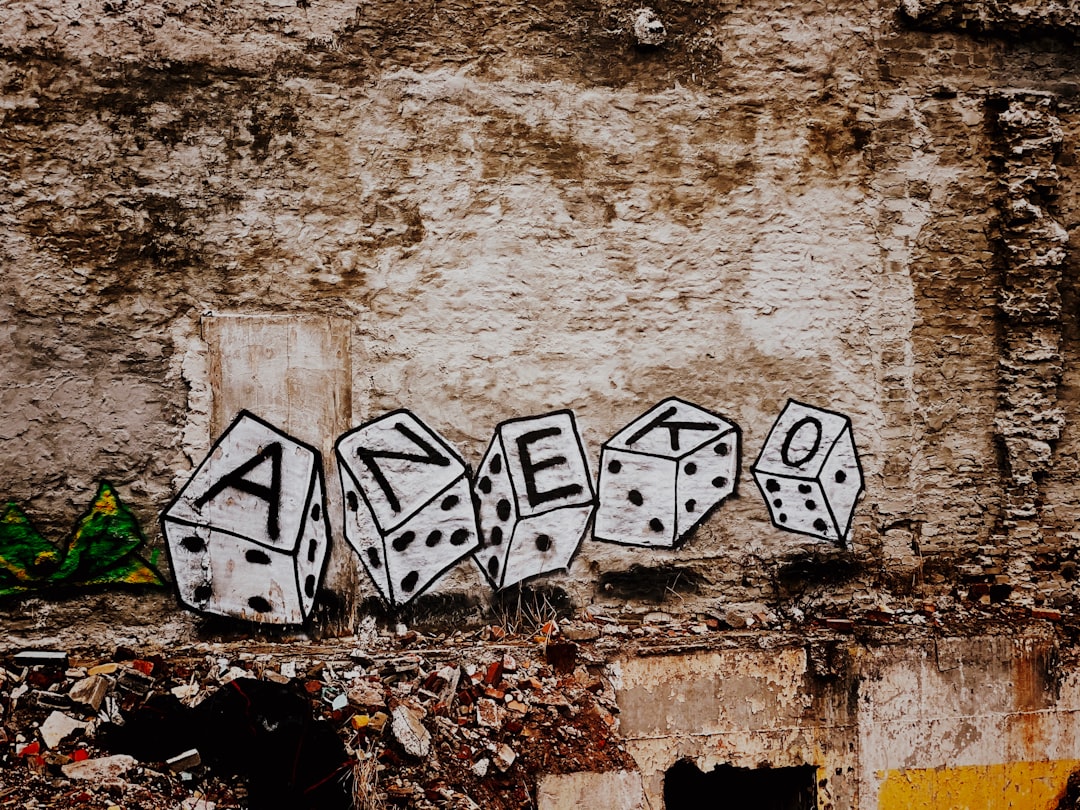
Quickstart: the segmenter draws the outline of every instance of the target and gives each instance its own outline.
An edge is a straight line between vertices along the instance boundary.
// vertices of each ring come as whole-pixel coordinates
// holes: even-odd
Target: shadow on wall
[[[689,760],[683,758],[666,771],[664,779],[664,810],[697,810],[705,806],[720,808],[753,808],[757,810],[813,810],[817,807],[816,788],[816,768],[811,765],[782,768],[765,768],[751,769],[722,764],[705,774]]]

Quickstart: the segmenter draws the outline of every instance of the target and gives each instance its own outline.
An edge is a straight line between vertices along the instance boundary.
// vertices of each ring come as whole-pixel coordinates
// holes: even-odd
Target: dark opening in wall
[[[718,810],[813,810],[817,807],[816,792],[816,768],[810,765],[784,768],[740,768],[724,764],[716,766],[711,772],[704,773],[688,759],[678,761],[666,771],[664,781],[664,810],[703,810],[707,808]]]

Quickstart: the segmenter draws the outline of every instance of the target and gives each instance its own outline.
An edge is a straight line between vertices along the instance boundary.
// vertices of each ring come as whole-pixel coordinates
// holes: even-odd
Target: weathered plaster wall
[[[1076,220],[1071,188],[1075,56],[1059,37],[1072,30],[1055,18],[1036,25],[1041,39],[996,37],[994,25],[959,25],[938,5],[669,2],[655,5],[669,36],[659,49],[634,46],[631,3],[580,2],[520,8],[497,3],[82,2],[6,3],[0,13],[2,51],[0,257],[4,267],[4,491],[49,528],[65,526],[100,476],[119,484],[148,527],[206,450],[245,380],[217,380],[227,348],[206,339],[207,315],[327,315],[350,325],[351,375],[288,384],[289,397],[349,409],[354,424],[402,406],[418,413],[476,463],[498,421],[564,407],[575,410],[592,465],[604,440],[660,398],[676,394],[726,415],[742,427],[745,445],[741,489],[680,550],[632,550],[586,541],[568,574],[548,578],[577,604],[641,607],[630,566],[684,568],[644,577],[681,610],[761,603],[783,620],[891,604],[913,593],[1002,598],[1067,607],[1073,599],[1076,438],[1072,258],[1061,260],[1060,389],[1049,393],[1064,422],[1033,482],[1030,532],[1009,530],[1010,460],[1001,447],[1004,255],[998,209],[1008,175],[998,117],[1005,89],[1046,92],[1063,136],[1046,154],[1063,181],[1041,203],[1069,234]],[[773,528],[746,471],[789,395],[849,414],[868,480],[848,551],[818,546]],[[344,628],[371,588],[345,558],[328,578]],[[147,622],[175,620],[170,597],[120,598]],[[463,564],[439,587],[448,592],[484,592],[480,572]],[[325,448],[334,439],[312,422],[291,428],[299,439]],[[1024,16],[979,5],[982,20]]]

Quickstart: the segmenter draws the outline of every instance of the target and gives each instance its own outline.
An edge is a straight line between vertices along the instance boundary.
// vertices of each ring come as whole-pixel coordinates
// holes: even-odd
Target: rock
[[[154,683],[154,678],[136,669],[130,668],[122,669],[117,677],[117,686],[123,690],[139,694],[146,694],[152,687]]]
[[[504,743],[500,745],[495,755],[494,760],[495,765],[502,771],[506,771],[513,764],[516,759],[516,754],[510,746]]]
[[[385,707],[386,701],[382,684],[365,680],[361,680],[350,688],[346,694],[349,703],[357,708],[368,709]]]
[[[562,635],[566,640],[575,642],[582,641],[589,641],[594,640],[600,636],[600,630],[596,625],[590,624],[568,624],[563,626],[562,631]]]
[[[55,748],[64,739],[76,731],[85,729],[87,724],[58,711],[54,711],[48,717],[40,728],[41,736],[47,748]]]
[[[482,778],[487,775],[490,765],[490,760],[487,758],[483,758],[473,764],[471,770],[477,777]]]
[[[137,760],[128,755],[118,754],[101,758],[91,759],[71,763],[62,767],[62,771],[69,779],[92,780],[115,779],[137,766]]]
[[[747,629],[760,623],[758,616],[768,613],[768,608],[764,604],[756,602],[746,602],[727,605],[718,611],[718,619],[733,629]]]
[[[171,772],[176,773],[194,768],[201,764],[201,757],[197,749],[190,749],[167,760],[166,764]]]
[[[75,703],[89,707],[95,712],[99,711],[109,688],[109,682],[101,675],[91,675],[77,682],[68,693],[69,698]]]
[[[430,751],[431,741],[430,734],[421,722],[417,712],[402,703],[391,711],[392,722],[391,729],[394,736],[408,754],[420,758],[426,758]]]
[[[666,28],[655,11],[648,7],[642,7],[635,12],[633,28],[633,32],[638,45],[646,47],[658,47],[666,42]]]

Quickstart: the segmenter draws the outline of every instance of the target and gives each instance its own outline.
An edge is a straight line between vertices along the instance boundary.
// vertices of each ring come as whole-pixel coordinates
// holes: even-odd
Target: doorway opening
[[[781,768],[742,768],[721,764],[705,774],[689,759],[681,759],[664,773],[664,810],[797,810],[817,810],[816,768],[811,765]]]

